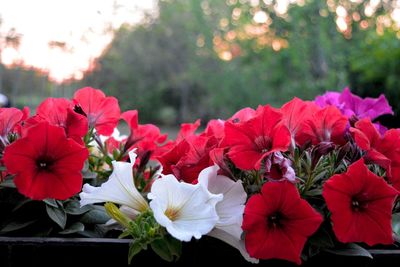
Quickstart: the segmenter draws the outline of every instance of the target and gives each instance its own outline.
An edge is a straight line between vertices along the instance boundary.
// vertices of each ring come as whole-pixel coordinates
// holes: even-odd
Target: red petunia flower
[[[142,125],[138,123],[138,114],[137,110],[130,110],[121,114],[121,118],[125,120],[130,128],[130,134],[126,141],[125,146],[126,151],[137,148],[137,153],[140,157],[147,152],[151,152],[151,157],[153,158],[159,155],[165,151],[161,148],[163,143],[167,140],[167,134],[161,134],[160,129],[156,126],[152,124],[146,124]]]
[[[80,89],[75,92],[74,96],[74,100],[79,103],[79,104],[87,116],[89,127],[94,127],[99,134],[103,135],[108,136],[112,134],[114,129],[117,125],[120,118],[120,108],[118,104],[118,100],[114,97],[106,97],[104,93],[100,90],[89,87],[85,87]]]
[[[173,174],[179,179],[179,177],[174,173],[178,174],[180,173],[176,171],[176,166],[177,164],[187,152],[190,148],[188,143],[184,140],[181,140],[183,141],[173,143],[171,148],[167,151],[161,155],[157,157],[157,159],[163,167],[162,172],[164,175]]]
[[[225,124],[225,137],[222,145],[230,147],[228,154],[229,157],[238,168],[245,170],[260,169],[262,160],[270,154],[277,151],[286,151],[290,145],[291,137],[289,130],[281,123],[282,115],[279,111],[269,106],[259,106],[254,117],[244,122],[234,123],[227,121]]]
[[[82,186],[82,178],[81,171],[84,163],[88,156],[88,150],[71,139],[67,138],[65,132],[61,127],[51,125],[45,121],[39,123],[28,130],[26,136],[14,142],[10,145],[6,147],[4,154],[4,163],[10,173],[15,174],[14,182],[19,192],[24,195],[32,199],[39,200],[47,198],[52,198],[62,200],[69,198],[80,191]]]
[[[195,132],[200,125],[200,120],[196,120],[196,123],[183,123],[177,136],[176,140],[169,144],[169,149],[162,154],[157,157],[157,159],[163,167],[163,174],[167,175],[168,174],[174,174],[178,179],[180,178],[179,174],[181,173],[176,168],[176,166],[183,158],[187,153],[190,148],[189,142],[188,144],[187,139],[191,139],[192,137],[196,138]]]
[[[21,123],[25,120],[29,113],[29,109],[28,111],[26,107],[22,111],[16,108],[0,108],[0,153],[2,153],[7,145],[9,145],[9,133],[13,133],[21,135]],[[3,179],[8,173],[8,171],[0,171],[0,184]],[[0,166],[3,167],[4,163],[3,159],[0,159]]]
[[[297,134],[296,138],[296,142],[300,145],[302,145],[309,141],[311,141],[313,145],[323,142],[333,142],[336,144],[344,144],[345,140],[344,138],[348,120],[337,108],[332,106],[327,107],[322,109],[313,114],[311,118],[303,123],[302,124]]]
[[[201,123],[199,118],[198,120],[197,120],[193,123],[182,123],[180,129],[180,130],[177,135],[176,142],[181,142],[179,141],[184,140],[191,136],[195,135],[196,130],[197,130]]]
[[[8,134],[14,132],[18,132],[18,126],[20,122],[24,120],[28,116],[26,113],[25,109],[22,111],[16,108],[0,108],[0,136],[5,143],[7,143],[7,138]]]
[[[223,121],[214,121],[208,125],[205,131],[199,135],[194,134],[196,130],[199,126],[201,121],[197,120],[194,124],[182,124],[180,132],[178,134],[176,141],[171,144],[169,150],[157,157],[157,159],[163,167],[163,174],[174,174],[177,179],[190,183],[197,183],[197,179],[201,171],[214,164],[210,156],[210,152],[216,147],[223,135]]]
[[[252,118],[256,115],[256,111],[253,109],[249,107],[247,107],[238,111],[230,118],[226,121],[229,121],[233,123],[243,122],[247,121]]]
[[[386,131],[383,138],[380,146],[379,151],[391,160],[391,166],[390,164],[391,169],[390,174],[386,176],[388,180],[392,185],[394,187],[400,191],[400,129],[391,129]]]
[[[180,180],[184,181],[188,183],[197,183],[197,179],[201,171],[209,166],[213,165],[212,159],[210,157],[210,151],[216,147],[216,139],[212,137],[198,136],[193,136],[187,139],[188,149],[182,157],[176,164],[173,168],[173,172],[176,177]]]
[[[400,190],[400,132],[395,129],[387,130],[382,138],[379,132],[368,118],[357,121],[354,128],[350,128],[350,131],[353,135],[357,145],[363,150],[367,152],[365,158],[368,162],[372,162],[377,164],[386,169],[387,178],[392,185],[398,190]]]
[[[282,259],[292,261],[300,265],[301,261],[300,256],[305,243],[308,237],[312,235],[319,227],[323,220],[322,216],[309,205],[307,201],[303,200],[300,196],[295,185],[287,181],[283,182],[267,182],[263,186],[260,194],[253,195],[248,201],[245,208],[242,227],[245,232],[245,246],[250,256],[260,259]]]
[[[44,120],[48,121],[50,124],[64,128],[67,136],[73,139],[78,143],[83,144],[82,138],[84,137],[88,130],[88,122],[86,117],[78,113],[73,110],[74,104],[70,100],[63,98],[47,98],[38,106],[37,111],[37,116],[33,117],[29,121],[30,126]]]
[[[204,131],[201,135],[215,138],[217,143],[220,143],[224,136],[224,129],[225,121],[219,119],[217,120],[210,120],[207,125],[205,130]]]
[[[393,244],[391,221],[392,221],[392,209],[396,198],[399,192],[385,182],[385,180],[368,170],[362,159],[361,159],[351,165],[345,173],[332,176],[323,186],[323,196],[331,213],[331,218],[334,232],[339,241],[344,242],[364,242],[369,245],[382,244]]]
[[[283,105],[280,110],[283,116],[282,120],[289,130],[291,134],[292,138],[292,144],[294,149],[295,143],[295,137],[304,122],[310,119],[314,113],[320,109],[313,103],[308,101],[304,101],[296,97],[290,101]]]

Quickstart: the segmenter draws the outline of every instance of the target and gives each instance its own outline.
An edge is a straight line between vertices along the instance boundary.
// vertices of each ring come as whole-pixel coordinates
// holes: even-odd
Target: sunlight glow
[[[49,72],[50,78],[58,82],[72,78],[77,79],[82,78],[84,72],[90,68],[94,59],[100,55],[112,39],[112,30],[118,28],[125,23],[132,25],[141,21],[146,13],[155,13],[156,1],[124,0],[104,0],[100,1],[90,0],[81,1],[77,0],[62,1],[44,0],[31,1],[27,0],[0,1],[0,17],[2,22],[0,26],[0,42],[12,28],[21,36],[21,41],[19,46],[12,48],[0,43],[2,62],[7,65],[23,63],[25,65],[41,69],[45,72]]]
[[[269,18],[266,12],[262,11],[257,11],[254,16],[253,19],[256,23],[261,23],[259,24],[265,23],[267,22]]]

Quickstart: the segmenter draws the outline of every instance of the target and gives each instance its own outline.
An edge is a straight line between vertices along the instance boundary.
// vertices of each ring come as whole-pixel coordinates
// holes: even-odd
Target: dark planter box
[[[128,266],[127,260],[129,240],[113,239],[79,238],[28,238],[0,237],[0,267],[23,266],[56,266],[119,266]],[[182,256],[177,262],[169,263],[162,260],[150,250],[143,251],[133,259],[132,266],[237,266],[298,266],[289,262],[277,260],[261,261],[259,265],[254,265],[245,261],[236,250],[222,242],[207,237],[200,240],[184,244]],[[396,267],[400,266],[400,250],[369,250],[374,257],[373,260],[361,257],[347,257],[321,253],[308,261],[304,266],[391,266]]]

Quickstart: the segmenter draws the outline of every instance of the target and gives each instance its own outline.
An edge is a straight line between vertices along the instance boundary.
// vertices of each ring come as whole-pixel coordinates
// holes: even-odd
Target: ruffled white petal
[[[153,211],[155,219],[160,225],[164,226],[171,235],[177,239],[183,241],[189,241],[194,237],[198,239],[203,235],[211,231],[214,227],[219,218],[215,209],[216,203],[222,200],[222,195],[218,195],[212,194],[201,185],[199,184],[196,185],[180,182],[172,175],[166,175],[154,182],[150,193],[148,194],[148,198],[151,199],[150,206]],[[172,217],[167,215],[169,211],[173,211],[176,216]]]
[[[223,200],[215,205],[219,219],[215,227],[208,235],[219,239],[238,249],[245,259],[256,264],[258,260],[250,257],[245,248],[244,242],[241,238],[243,231],[241,227],[243,219],[243,214],[247,197],[247,195],[242,185],[241,181],[234,181],[225,176],[219,175],[217,173],[219,168],[216,164],[203,170],[199,175],[198,182],[203,186],[209,190],[212,194],[223,194]]]
[[[216,204],[217,213],[220,218],[216,225],[217,228],[219,228],[233,224],[242,225],[243,215],[247,195],[242,185],[241,181],[234,181],[225,176],[217,175],[219,168],[217,165],[215,165],[205,169],[200,173],[199,178],[199,183],[208,189],[211,193],[216,194],[223,194],[223,200]],[[236,236],[240,239],[241,233]]]
[[[139,213],[147,209],[148,209],[148,203],[135,187],[132,172],[132,168],[136,159],[136,155],[132,150],[129,154],[131,163],[113,161],[113,171],[108,180],[99,187],[94,187],[88,184],[85,184],[81,193],[80,194],[81,201],[80,202],[81,206],[89,204],[105,202],[111,202],[129,207]]]

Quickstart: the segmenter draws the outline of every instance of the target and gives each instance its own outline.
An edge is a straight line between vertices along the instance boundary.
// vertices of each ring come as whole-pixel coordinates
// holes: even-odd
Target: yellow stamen
[[[164,214],[172,221],[174,221],[178,218],[180,214],[180,210],[174,207],[168,207],[165,212]]]

